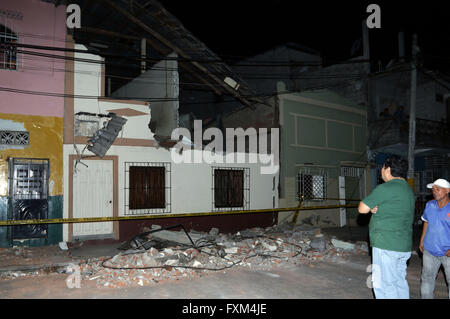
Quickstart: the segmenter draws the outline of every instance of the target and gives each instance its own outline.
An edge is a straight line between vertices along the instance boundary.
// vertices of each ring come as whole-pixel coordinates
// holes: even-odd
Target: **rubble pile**
[[[190,232],[191,239],[195,242],[196,248],[186,245],[190,240],[185,233],[161,231],[161,237],[180,244],[158,249],[154,247],[144,249],[130,249],[109,258],[91,259],[87,263],[80,265],[82,280],[96,280],[97,286],[111,288],[151,285],[166,281],[187,278],[200,277],[214,271],[226,272],[232,269],[247,268],[259,271],[268,271],[274,268],[289,264],[307,263],[311,265],[314,261],[327,259],[337,263],[349,253],[365,252],[363,244],[355,245],[353,250],[334,246],[329,238],[320,233],[320,229],[311,227],[299,226],[275,226],[266,229],[258,228],[249,229],[233,234],[223,234],[214,228],[208,233]],[[148,236],[148,243],[159,236],[158,231]]]
[[[95,281],[97,287],[114,288],[136,286],[154,285],[166,281],[200,277],[212,272],[225,272],[244,268],[260,271],[269,271],[277,267],[296,264],[308,264],[312,267],[314,262],[320,260],[328,260],[334,262],[344,261],[347,254],[354,253],[368,253],[368,247],[366,242],[349,243],[321,234],[320,228],[309,226],[278,225],[264,229],[260,228],[252,228],[233,234],[223,234],[215,227],[208,233],[197,232],[171,231],[163,230],[156,226],[149,232],[144,232],[144,236],[137,236],[126,244],[121,252],[111,257],[91,258],[79,264],[77,271],[83,280]],[[42,270],[31,274],[15,273],[0,274],[1,279],[7,278],[12,279],[23,276],[42,275]],[[57,270],[58,273],[72,274],[75,270],[66,268]]]

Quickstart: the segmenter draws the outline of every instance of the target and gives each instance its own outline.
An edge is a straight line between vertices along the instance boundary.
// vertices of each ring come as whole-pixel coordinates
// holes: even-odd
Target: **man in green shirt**
[[[406,276],[407,260],[411,257],[412,239],[412,230],[414,215],[414,207],[415,203],[413,191],[405,179],[408,167],[407,161],[396,156],[387,158],[381,170],[381,176],[384,182],[376,187],[371,194],[361,201],[358,208],[359,213],[363,214],[372,213],[369,229],[370,243],[372,248],[373,278],[374,293],[377,299],[409,299],[409,288]]]

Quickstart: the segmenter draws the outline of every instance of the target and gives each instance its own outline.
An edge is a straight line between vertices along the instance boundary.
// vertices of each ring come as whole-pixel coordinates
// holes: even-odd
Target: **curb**
[[[83,260],[73,260],[71,261],[46,264],[24,265],[8,266],[0,268],[0,273],[17,272],[32,272],[40,270],[55,268],[61,268],[69,266],[70,264],[77,265],[82,264],[80,263],[86,262]]]

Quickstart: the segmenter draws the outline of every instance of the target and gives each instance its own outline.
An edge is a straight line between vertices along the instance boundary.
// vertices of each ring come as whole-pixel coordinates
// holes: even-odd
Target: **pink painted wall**
[[[0,109],[0,113],[8,113],[32,115],[63,117],[64,105],[64,98],[8,92],[1,89],[6,88],[64,94],[64,73],[65,61],[61,59],[22,54],[18,53],[18,70],[10,70],[0,69]],[[24,44],[58,47],[64,48],[66,36],[66,6],[60,6],[56,7],[52,4],[38,0],[16,0],[12,1],[0,1],[0,9],[18,12],[23,16],[22,20],[14,19],[0,15],[0,23],[6,26],[18,35],[19,41]],[[64,56],[64,52],[23,48],[23,50],[43,53],[47,54]]]

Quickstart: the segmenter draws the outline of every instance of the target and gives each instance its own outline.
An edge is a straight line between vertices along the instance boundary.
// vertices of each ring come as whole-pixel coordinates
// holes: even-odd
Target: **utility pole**
[[[416,67],[418,49],[417,44],[417,35],[414,33],[412,41],[412,48],[411,71],[411,90],[410,103],[409,126],[409,133],[408,156],[408,172],[407,176],[408,182],[414,191],[414,154],[416,135],[416,97],[417,75],[417,65]]]

